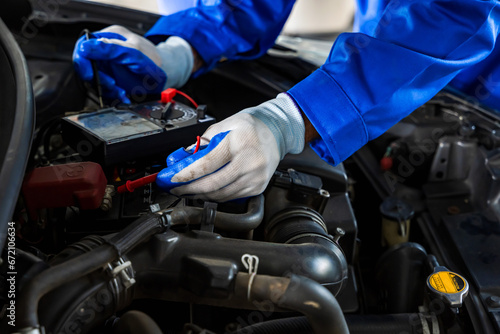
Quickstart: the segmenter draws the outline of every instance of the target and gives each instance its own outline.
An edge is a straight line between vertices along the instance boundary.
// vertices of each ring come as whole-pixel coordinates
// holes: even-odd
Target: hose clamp
[[[114,264],[109,263],[108,266],[109,271],[112,277],[116,279],[118,276],[121,278],[121,282],[126,290],[137,282],[133,276],[133,270],[131,261],[124,261],[124,259],[120,257],[118,261],[113,263]]]

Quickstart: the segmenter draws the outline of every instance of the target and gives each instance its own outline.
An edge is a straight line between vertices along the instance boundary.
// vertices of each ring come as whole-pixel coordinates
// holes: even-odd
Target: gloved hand
[[[189,79],[193,66],[193,54],[190,44],[181,38],[173,36],[156,46],[151,42],[143,37],[130,31],[123,27],[115,25],[91,34],[89,41],[85,35],[77,41],[73,54],[73,60],[76,71],[83,80],[93,83],[94,78],[91,61],[96,61],[103,93],[107,99],[118,99],[123,102],[130,103],[127,94],[142,96],[153,93],[159,93],[167,87],[180,87]]]
[[[265,189],[279,162],[288,153],[300,153],[304,146],[304,123],[299,109],[291,97],[286,94],[281,94],[274,99],[252,108],[246,109],[224,120],[209,127],[202,137],[205,145],[197,152],[193,154],[193,146],[185,150],[181,148],[170,155],[167,159],[167,167],[158,174],[156,181],[159,187],[176,195],[192,195],[196,198],[224,202],[233,199],[253,196],[261,193]]]

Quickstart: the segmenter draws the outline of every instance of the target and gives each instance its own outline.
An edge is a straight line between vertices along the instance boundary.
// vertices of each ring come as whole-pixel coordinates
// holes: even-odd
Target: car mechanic
[[[326,63],[288,91],[258,106],[246,109],[210,127],[202,136],[204,148],[192,155],[180,149],[169,156],[168,165],[157,177],[157,184],[163,189],[180,196],[194,194],[199,198],[221,202],[259,194],[265,189],[279,162],[287,154],[299,154],[307,142],[326,161],[334,165],[340,163],[369,141],[377,137],[431,98],[448,84],[493,107],[500,107],[500,70],[497,61],[500,50],[496,43],[500,21],[500,12],[496,1],[468,0],[359,0],[352,33],[343,33],[336,39]],[[205,73],[224,60],[253,59],[263,55],[274,43],[294,5],[293,0],[221,0],[217,1],[198,1],[195,6],[161,18],[144,38],[120,26],[111,26],[93,34],[94,39],[80,38],[75,47],[73,58],[77,73],[86,81],[93,81],[92,62],[97,62],[104,97],[127,102],[137,86],[144,87],[151,93],[158,93],[168,87],[181,87],[188,79]]]

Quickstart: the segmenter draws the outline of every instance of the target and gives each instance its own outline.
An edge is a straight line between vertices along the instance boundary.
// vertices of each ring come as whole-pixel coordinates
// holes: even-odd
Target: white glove
[[[197,198],[223,202],[233,199],[252,196],[263,193],[279,162],[288,153],[299,153],[303,150],[305,129],[301,114],[293,99],[284,93],[275,98],[256,107],[246,109],[208,128],[202,138],[207,141],[219,133],[230,131],[209,153],[191,163],[176,173],[170,173],[169,187],[178,183],[185,184],[177,187],[170,188],[170,192],[176,195],[193,195]]]
[[[172,36],[165,41],[157,45],[156,49],[162,61],[161,67],[167,74],[167,81],[164,88],[180,88],[187,82],[191,75],[194,64],[194,58],[192,49],[189,43],[180,37]]]
[[[118,39],[110,39],[102,38],[101,41],[137,50],[145,55],[149,58],[167,74],[167,81],[165,84],[164,89],[172,87],[177,89],[186,83],[190,76],[193,68],[194,62],[193,52],[189,43],[180,37],[176,36],[169,37],[166,41],[162,42],[155,46],[152,42],[142,36],[132,32],[126,28],[118,25],[113,25],[102,30],[99,32],[110,32],[118,34],[126,38],[125,42]]]

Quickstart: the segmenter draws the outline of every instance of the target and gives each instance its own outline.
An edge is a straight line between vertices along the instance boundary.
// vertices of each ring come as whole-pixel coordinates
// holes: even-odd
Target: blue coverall
[[[468,0],[359,0],[353,33],[343,33],[337,38],[324,65],[288,91],[322,137],[310,144],[322,158],[332,164],[339,164],[371,139],[375,138],[427,101],[448,84],[474,97],[479,101],[493,107],[500,108],[500,46],[495,45],[500,23],[500,10],[496,1]],[[199,73],[212,69],[221,59],[251,59],[263,55],[271,47],[282,28],[294,4],[294,0],[199,0],[195,7],[161,18],[146,36],[154,42],[160,42],[170,35],[177,35],[188,41],[199,53],[206,64]]]

